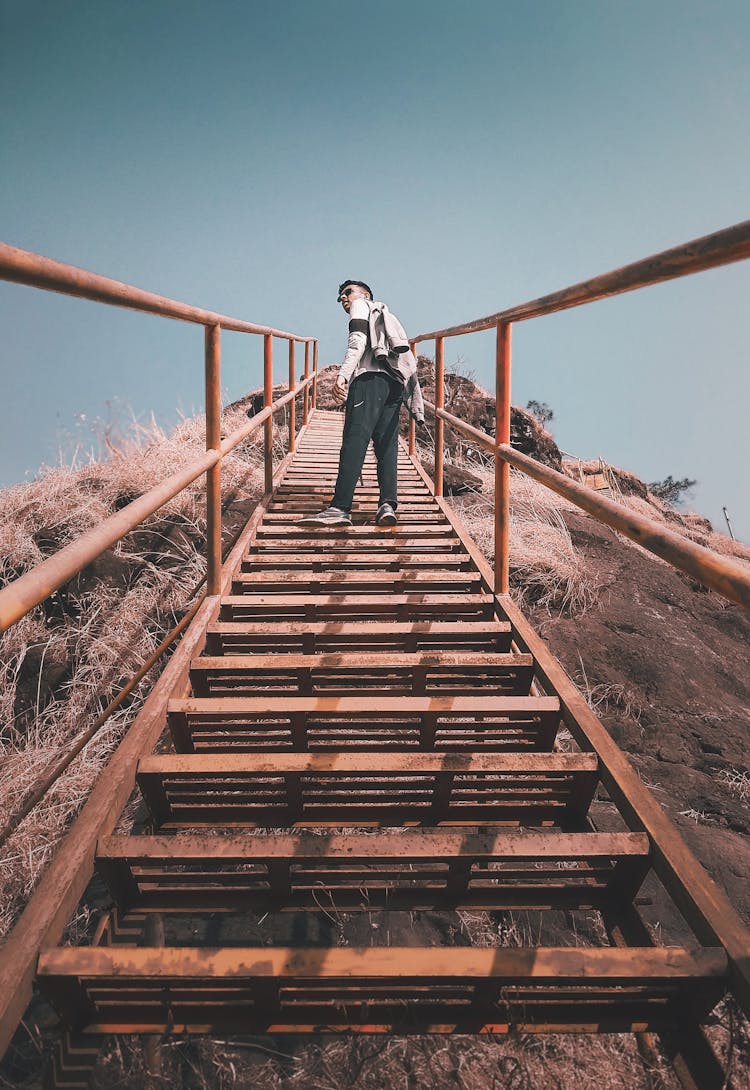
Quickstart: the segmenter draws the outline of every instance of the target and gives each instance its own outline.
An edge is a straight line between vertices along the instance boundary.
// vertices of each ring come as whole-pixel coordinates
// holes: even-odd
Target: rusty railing
[[[307,423],[310,407],[315,405],[317,386],[317,340],[244,321],[169,299],[124,283],[5,244],[0,244],[0,279],[201,325],[205,327],[205,381],[206,453],[160,483],[97,526],[0,590],[0,633],[7,629],[205,472],[207,487],[207,520],[206,543],[207,560],[206,593],[208,597],[219,594],[221,570],[221,459],[258,428],[264,427],[265,491],[271,492],[273,481],[273,416],[290,403],[290,450],[294,449],[295,397],[303,391],[303,423]],[[245,425],[221,441],[220,345],[221,329],[264,336],[264,408]],[[273,402],[273,337],[289,342],[289,391]],[[304,376],[300,383],[295,382],[295,343],[305,344]],[[310,374],[310,346],[312,345],[313,370]]]
[[[435,404],[426,403],[435,418],[435,454],[434,489],[437,496],[443,496],[444,423],[472,439],[495,457],[495,531],[494,590],[502,595],[508,593],[509,469],[511,465],[566,498],[596,518],[738,604],[750,608],[750,572],[746,566],[692,542],[653,521],[599,495],[513,449],[510,444],[511,338],[513,324],[734,262],[750,258],[750,220],[558,291],[486,317],[414,337],[411,342],[414,352],[418,343],[435,340]],[[496,424],[494,437],[473,428],[444,409],[444,338],[488,330],[496,328]],[[410,431],[410,451],[415,447],[413,427]]]

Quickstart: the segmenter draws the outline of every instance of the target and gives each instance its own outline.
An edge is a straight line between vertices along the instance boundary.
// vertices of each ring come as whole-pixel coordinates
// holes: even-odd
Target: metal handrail
[[[487,330],[502,322],[512,323],[550,314],[688,275],[747,259],[750,255],[750,219],[730,227],[702,237],[552,293],[487,316],[441,330],[422,334],[411,339],[414,343]]]
[[[665,528],[650,518],[628,509],[580,484],[506,444],[497,445],[492,437],[426,400],[425,407],[440,419],[484,449],[497,455],[515,468],[536,480],[604,523],[734,602],[750,609],[750,569],[738,563]]]
[[[301,382],[297,390],[288,392],[222,441],[219,450],[212,449],[137,498],[0,590],[0,632],[5,631],[91,563],[107,549],[120,540],[219,461],[254,431],[264,425],[303,389],[314,381],[311,376]]]
[[[507,595],[509,583],[509,464],[558,492],[562,492],[561,480],[565,482],[565,495],[600,521],[615,527],[646,548],[736,602],[750,608],[748,573],[741,564],[663,530],[658,522],[631,513],[625,518],[617,505],[582,494],[574,496],[564,475],[539,469],[539,463],[512,450],[510,440],[511,335],[513,323],[545,315],[749,258],[750,254],[750,219],[735,225],[566,288],[482,318],[411,338],[413,350],[418,343],[434,339],[435,343],[435,443],[434,491],[440,497],[443,491],[443,427],[446,422],[479,442],[495,454],[495,530],[494,591]],[[467,426],[444,411],[444,338],[487,330],[496,328],[496,423],[494,440]]]
[[[283,339],[312,343],[316,338],[306,337],[244,321],[178,301],[35,253],[0,243],[0,279],[148,313],[205,326],[218,326],[222,329],[244,333],[270,335]]]
[[[221,464],[222,458],[262,424],[264,429],[264,464],[266,491],[270,491],[273,477],[273,415],[303,392],[303,422],[308,420],[310,385],[314,408],[317,390],[317,340],[243,321],[151,293],[128,284],[0,242],[0,279],[205,326],[206,453],[152,488],[125,507],[0,590],[0,633],[7,629],[205,472],[207,493],[207,595],[217,595],[221,568]],[[220,337],[221,329],[260,335],[264,337],[264,408],[252,421],[221,441]],[[289,392],[273,403],[272,338],[276,337],[289,341]],[[305,377],[297,384],[294,369],[294,349],[297,341],[305,345]],[[294,413],[290,414],[290,449],[294,450]],[[310,345],[313,349],[313,370],[310,374]]]

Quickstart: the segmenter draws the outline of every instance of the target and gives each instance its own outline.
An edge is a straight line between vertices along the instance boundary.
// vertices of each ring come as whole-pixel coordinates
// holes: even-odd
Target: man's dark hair
[[[367,292],[372,300],[373,298],[373,293],[371,288],[364,282],[353,280],[345,280],[339,285],[338,292],[338,297],[340,297],[341,293],[346,286],[359,286]]]

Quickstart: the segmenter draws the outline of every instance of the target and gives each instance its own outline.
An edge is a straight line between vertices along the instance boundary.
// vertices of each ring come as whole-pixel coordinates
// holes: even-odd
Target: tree
[[[527,402],[526,409],[535,419],[542,428],[545,428],[548,423],[553,420],[554,416],[553,410],[546,403],[535,400],[531,400]]]
[[[680,480],[676,480],[669,474],[664,480],[650,483],[648,486],[649,490],[657,497],[671,504],[677,504],[682,500],[683,494],[688,492],[696,485],[697,481],[692,479],[686,478]]]

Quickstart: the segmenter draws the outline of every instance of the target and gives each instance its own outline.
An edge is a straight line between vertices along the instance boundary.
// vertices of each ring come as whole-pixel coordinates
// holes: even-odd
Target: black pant
[[[399,413],[403,397],[403,388],[400,383],[381,372],[366,372],[359,376],[349,388],[336,489],[331,506],[350,512],[354,491],[363,466],[369,443],[372,438],[377,463],[377,471],[380,494],[380,504],[387,502],[397,508],[397,469]]]

